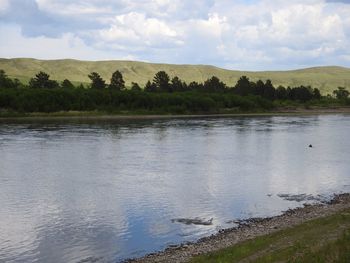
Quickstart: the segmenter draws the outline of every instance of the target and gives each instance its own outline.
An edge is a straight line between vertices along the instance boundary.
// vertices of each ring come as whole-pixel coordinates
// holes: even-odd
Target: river
[[[232,220],[276,215],[289,208],[300,206],[304,203],[327,199],[332,193],[350,192],[350,114],[286,116],[253,116],[247,117],[132,120],[24,120],[0,122],[0,262],[117,262],[130,257],[138,257],[182,242],[193,241],[217,232],[221,228],[233,227]],[[213,224],[184,224],[184,220],[173,219],[196,219]],[[299,197],[303,194],[304,200],[286,200],[290,195]]]

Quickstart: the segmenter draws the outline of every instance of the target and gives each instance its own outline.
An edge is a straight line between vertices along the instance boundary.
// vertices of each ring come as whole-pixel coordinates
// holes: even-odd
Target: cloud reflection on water
[[[215,232],[217,228],[228,226],[225,222],[231,219],[253,216],[269,216],[298,204],[277,198],[278,193],[307,194],[328,193],[341,190],[350,183],[349,172],[350,143],[347,139],[350,122],[350,116],[331,115],[301,117],[248,117],[213,119],[88,122],[10,123],[0,124],[1,147],[0,172],[0,260],[52,262],[75,262],[82,259],[114,261],[125,257],[138,256],[147,252],[163,248],[168,244],[191,240]],[[172,218],[195,218],[214,219],[213,226],[191,226],[171,223]],[[306,147],[311,143],[315,145],[313,149]]]

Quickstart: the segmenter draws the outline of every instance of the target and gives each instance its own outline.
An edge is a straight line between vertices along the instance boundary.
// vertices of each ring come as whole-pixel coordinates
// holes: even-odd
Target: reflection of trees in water
[[[155,131],[155,133],[157,140],[163,141],[161,140],[163,140],[167,137],[168,133],[167,131],[167,127],[163,126],[160,126],[162,127],[158,127]]]
[[[236,131],[240,133],[249,131],[251,128],[250,124],[251,120],[247,118],[242,118],[235,120],[232,124]]]
[[[263,116],[259,117],[257,116],[253,117],[251,116],[238,119],[229,124],[234,127],[237,132],[245,132],[254,130],[255,131],[266,132],[270,132],[274,130],[286,130],[295,129],[299,130],[303,128],[307,129],[311,127],[320,125],[320,116],[273,116],[269,117]]]

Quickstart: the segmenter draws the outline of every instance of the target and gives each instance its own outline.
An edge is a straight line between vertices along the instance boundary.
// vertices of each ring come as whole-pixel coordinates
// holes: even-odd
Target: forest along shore
[[[309,205],[304,205],[304,207],[287,210],[282,215],[266,218],[254,218],[247,220],[243,224],[239,224],[238,227],[221,230],[218,234],[203,238],[194,243],[188,243],[182,244],[176,247],[171,247],[161,252],[149,254],[141,258],[128,260],[125,262],[187,262],[193,257],[226,248],[247,240],[253,239],[257,237],[269,234],[295,226],[297,226],[308,221],[336,214],[350,208],[350,193],[335,195],[333,199],[326,203]]]

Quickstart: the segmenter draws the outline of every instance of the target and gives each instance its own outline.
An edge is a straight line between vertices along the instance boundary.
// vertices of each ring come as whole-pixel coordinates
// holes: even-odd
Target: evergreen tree
[[[6,74],[4,70],[0,69],[0,88],[10,88],[15,87],[19,85],[19,83],[16,83],[11,80]]]
[[[275,94],[276,98],[280,100],[284,100],[287,99],[287,92],[286,88],[280,85],[276,90]]]
[[[87,76],[91,79],[92,83],[91,81],[91,88],[94,89],[104,89],[106,87],[106,83],[105,82],[98,73],[94,72],[93,72]]]
[[[149,92],[155,92],[156,90],[156,86],[152,83],[149,81],[148,81],[145,86],[144,89],[144,91]]]
[[[39,73],[35,75],[35,77],[30,79],[29,83],[29,87],[32,88],[46,88],[48,89],[55,88],[59,87],[58,81],[50,80],[50,76],[46,73],[41,71]]]
[[[160,71],[154,75],[153,83],[155,87],[156,91],[167,92],[171,91],[170,89],[170,85],[169,83],[170,79],[168,74],[164,71]]]
[[[286,90],[286,99],[288,100],[292,100],[292,90],[290,86],[288,86]]]
[[[275,97],[275,89],[271,81],[271,80],[268,79],[265,83],[264,86],[264,90],[263,97],[267,99],[273,100]]]
[[[256,89],[255,87],[256,91],[256,95],[263,96],[264,92],[264,84],[262,80],[258,80],[256,84]]]
[[[124,82],[122,74],[121,72],[117,70],[112,75],[109,87],[111,89],[120,91],[125,89],[125,80]]]
[[[338,89],[333,91],[333,93],[337,99],[344,99],[348,98],[349,94],[349,91],[347,90],[343,87],[338,87]]]
[[[183,91],[184,90],[183,83],[179,78],[180,77],[174,76],[176,77],[172,78],[171,83],[171,90],[175,92]]]
[[[319,89],[315,88],[313,90],[313,98],[318,100],[322,98],[320,97],[322,97]]]
[[[252,94],[252,92],[250,84],[249,78],[245,76],[242,76],[237,82],[234,89],[237,94],[243,96],[245,96],[249,94]]]
[[[141,91],[141,88],[138,83],[134,82],[132,82],[131,85],[131,90],[134,91]]]
[[[74,88],[74,85],[71,83],[72,82],[67,79],[66,79],[61,83],[61,87],[65,89],[70,89]]]
[[[219,78],[215,76],[213,76],[213,77],[209,79],[204,82],[204,90],[211,92],[222,92],[224,91],[226,87],[225,83],[221,82]]]
[[[203,88],[203,84],[201,83],[195,82],[197,81],[193,81],[188,85],[188,89],[191,90],[202,90]]]
[[[293,100],[297,100],[303,102],[305,102],[312,99],[313,98],[313,94],[312,90],[310,86],[306,87],[305,86],[301,86],[299,87],[295,87],[291,89],[290,98]]]

